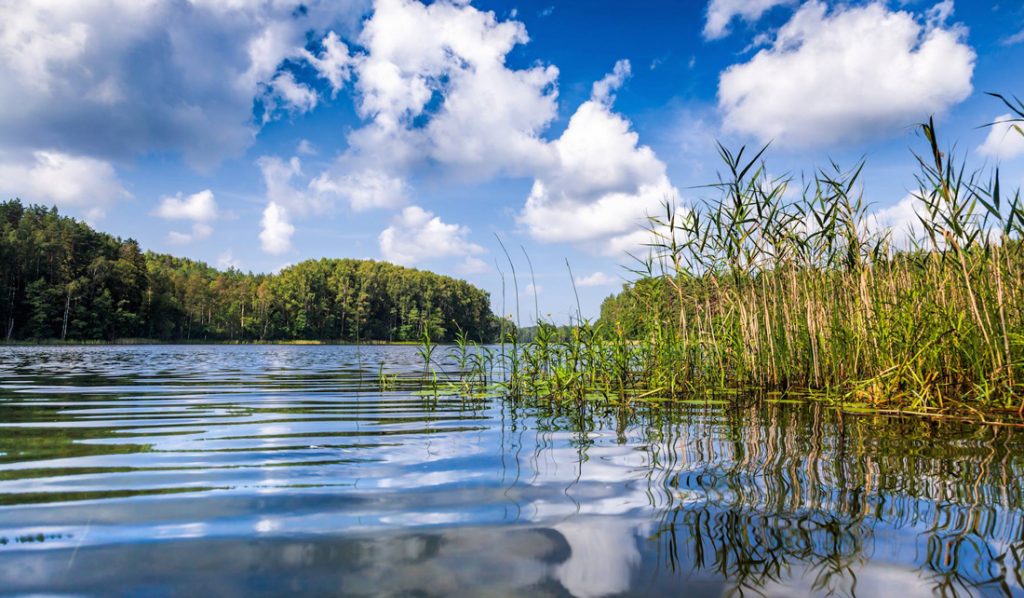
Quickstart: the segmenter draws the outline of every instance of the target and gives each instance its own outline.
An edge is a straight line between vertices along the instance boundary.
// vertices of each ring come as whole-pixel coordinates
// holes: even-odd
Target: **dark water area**
[[[559,413],[491,398],[425,397],[406,390],[379,390],[379,372],[414,377],[421,367],[414,347],[268,346],[158,346],[150,347],[0,347],[0,594],[191,596],[271,595],[604,596],[635,595],[742,596],[1024,596],[1024,434],[1011,428],[843,412],[826,405],[757,401],[589,409],[585,414]]]

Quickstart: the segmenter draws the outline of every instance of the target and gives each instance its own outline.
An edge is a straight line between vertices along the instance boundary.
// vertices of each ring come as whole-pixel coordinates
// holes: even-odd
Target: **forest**
[[[307,260],[274,274],[245,273],[234,269],[221,271],[201,262],[143,250],[134,239],[122,239],[92,229],[88,224],[59,214],[57,209],[23,204],[18,198],[0,204],[0,338],[8,341],[149,339],[159,341],[417,341],[427,331],[433,340],[452,340],[458,335],[485,343],[498,336],[498,321],[491,311],[489,294],[462,280],[373,260],[335,259]]]

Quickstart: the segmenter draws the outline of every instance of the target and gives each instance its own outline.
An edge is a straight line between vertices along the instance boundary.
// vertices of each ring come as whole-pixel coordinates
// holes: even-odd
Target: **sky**
[[[924,145],[914,126],[934,116],[944,139],[973,168],[1000,168],[1005,187],[1024,184],[1024,138],[997,123],[1010,112],[987,92],[1024,95],[1024,1],[652,0],[636,4],[607,0],[486,1],[435,0],[0,0],[0,195],[56,207],[106,232],[136,239],[145,248],[254,272],[272,272],[307,259],[334,257],[378,259],[464,278],[490,292],[495,311],[514,314],[518,285],[521,320],[567,321],[579,308],[585,317],[597,317],[601,301],[630,279],[631,254],[643,253],[642,224],[668,200],[685,207],[705,200],[720,168],[715,142],[735,150],[770,143],[766,164],[771,174],[799,179],[834,160],[843,166],[866,160],[863,194],[878,222],[901,229],[913,218],[914,156]],[[515,264],[516,286],[499,238]]]

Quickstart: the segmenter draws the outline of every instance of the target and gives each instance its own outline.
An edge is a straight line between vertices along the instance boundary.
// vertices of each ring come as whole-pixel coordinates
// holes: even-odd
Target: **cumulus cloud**
[[[721,74],[718,93],[726,131],[743,133],[791,146],[814,146],[892,134],[933,114],[941,114],[970,95],[976,54],[965,41],[965,29],[944,24],[952,9],[952,2],[941,3],[921,17],[905,11],[891,11],[880,1],[861,6],[838,6],[830,11],[822,1],[810,0],[779,30],[770,46],[758,52],[750,61],[730,67]]]
[[[292,168],[286,184],[276,186],[286,198],[276,198],[268,182],[268,199],[298,218],[309,212],[307,206],[344,199],[354,211],[405,206],[412,191],[409,181],[421,168],[439,166],[446,175],[482,181],[498,175],[535,175],[559,169],[555,148],[541,136],[557,116],[557,67],[539,64],[523,69],[509,68],[505,59],[515,46],[529,41],[523,24],[512,20],[499,21],[493,12],[479,10],[468,3],[443,0],[428,5],[414,0],[377,0],[360,33],[348,45],[337,36],[324,37],[320,54],[306,53],[305,60],[336,90],[351,82],[357,115],[365,122],[347,135],[348,149],[331,166],[302,184],[302,176]],[[629,64],[624,62],[594,89],[598,103],[610,104],[614,91],[628,74]],[[397,241],[390,244],[395,261],[409,261]],[[479,263],[466,261],[466,271],[482,269]],[[402,215],[418,214],[407,209]]]
[[[337,196],[347,199],[351,208],[357,212],[377,208],[394,208],[404,204],[407,196],[407,183],[401,178],[390,175],[384,171],[373,169],[367,169],[334,178],[329,172],[323,173],[310,183],[310,189],[324,196]]]
[[[607,74],[601,79],[593,84],[591,98],[597,102],[606,105],[611,105],[614,101],[615,97],[615,93],[625,82],[631,74],[631,63],[627,60],[618,60],[614,66],[613,71]]]
[[[730,25],[735,18],[740,18],[748,22],[756,22],[768,11],[777,6],[794,4],[797,0],[712,0],[708,4],[703,34],[706,39],[719,39],[728,35]]]
[[[329,172],[323,172],[315,178],[309,179],[302,170],[302,162],[296,155],[287,160],[274,156],[263,156],[257,160],[266,189],[267,209],[264,213],[263,225],[266,238],[274,241],[264,241],[263,246],[266,251],[278,254],[291,248],[288,240],[295,229],[290,218],[325,214],[329,212],[338,198],[346,200],[353,211],[359,212],[377,208],[394,208],[406,204],[408,186],[404,180],[379,170],[369,169],[335,177]],[[266,226],[274,227],[275,231],[267,232]],[[273,217],[267,217],[273,205]]]
[[[413,192],[410,182],[424,168],[439,167],[447,176],[482,181],[500,175],[533,176],[536,183],[520,218],[537,240],[573,242],[604,253],[617,253],[637,246],[636,226],[677,194],[653,151],[640,143],[629,122],[611,109],[616,94],[630,74],[630,62],[618,61],[609,75],[594,83],[591,98],[576,110],[567,130],[553,143],[542,137],[558,114],[557,67],[539,63],[527,68],[510,68],[505,60],[514,47],[529,41],[524,25],[514,20],[499,21],[493,12],[481,11],[465,2],[442,0],[427,5],[414,0],[377,0],[360,33],[351,41],[329,34],[322,39],[320,53],[306,52],[303,57],[335,91],[351,83],[357,115],[364,121],[347,135],[348,149],[330,166],[314,176],[303,175],[298,159],[261,158],[268,202],[281,212],[270,224],[321,212],[341,198],[355,211],[405,206]],[[416,228],[409,219],[429,214],[413,205],[382,234],[382,252],[397,262],[413,261],[397,231]],[[424,220],[423,230],[464,230],[431,217]],[[482,262],[467,259],[459,268],[464,272],[483,270]],[[302,93],[288,104],[303,109]]]
[[[268,202],[277,204],[300,216],[326,213],[331,207],[331,200],[312,188],[310,183],[304,183],[305,179],[300,158],[294,156],[287,160],[274,156],[262,156],[256,162],[260,170],[265,185]]]
[[[381,253],[386,260],[403,265],[409,265],[432,259],[447,257],[466,257],[482,253],[484,249],[468,240],[469,228],[459,225],[446,223],[432,213],[418,206],[407,206],[392,221],[390,226],[380,233],[379,240]]]
[[[336,32],[331,31],[321,40],[322,50],[319,56],[307,51],[303,54],[306,59],[322,78],[328,80],[332,93],[332,97],[340,91],[346,82],[350,79],[352,59],[348,47],[338,36]]]
[[[994,157],[1001,160],[1008,160],[1024,154],[1024,123],[1014,121],[1014,115],[1004,114],[995,118],[986,138],[982,145],[977,148],[982,155]]]
[[[292,250],[291,239],[296,227],[292,224],[292,215],[306,216],[325,213],[330,207],[329,200],[314,192],[302,187],[303,172],[300,159],[294,156],[287,160],[273,156],[264,156],[255,161],[261,172],[265,187],[267,203],[261,221],[261,231],[259,235],[261,246],[266,253],[279,254]]]
[[[265,108],[263,116],[264,123],[268,122],[278,110],[299,114],[311,111],[315,108],[318,102],[318,96],[315,90],[296,81],[293,73],[286,71],[276,75],[266,87],[266,91],[263,97]]]
[[[287,209],[275,202],[271,201],[264,210],[261,221],[261,231],[259,235],[262,249],[266,252],[272,254],[284,254],[292,249],[291,239],[296,229],[289,220]]]
[[[612,111],[610,102],[617,87],[609,82],[621,84],[624,77],[613,72],[611,78],[607,77],[594,86],[592,98],[578,108],[562,135],[552,143],[556,161],[536,178],[519,220],[535,239],[546,242],[569,242],[579,244],[599,253],[616,254],[634,247],[638,238],[635,233],[649,215],[660,213],[664,202],[674,202],[678,194],[668,179],[665,166],[650,148],[639,144],[639,137],[625,118]],[[628,66],[617,66],[618,73],[628,73]]]
[[[890,242],[894,248],[905,249],[914,241],[922,241],[925,237],[925,231],[920,218],[926,215],[926,209],[920,198],[913,194],[908,194],[898,202],[890,206],[878,209],[866,215],[865,224],[868,233],[875,234],[888,234]]]
[[[364,0],[340,2],[285,0],[266,2],[203,0],[83,0],[56,3],[51,0],[0,0],[0,81],[0,138],[8,148],[33,151],[53,146],[71,154],[121,160],[152,151],[182,152],[194,165],[206,165],[242,152],[251,142],[256,129],[252,117],[253,102],[268,83],[280,95],[307,107],[311,101],[293,81],[277,76],[284,61],[305,57],[307,34],[329,28],[352,29],[368,6]],[[338,60],[332,38],[326,40],[317,58],[327,64]]]
[[[0,0],[0,154],[4,191],[33,200],[50,201],[82,210],[89,218],[98,218],[117,198],[127,197],[113,167],[146,153],[165,152],[182,155],[192,166],[205,170],[227,157],[240,155],[251,143],[261,123],[254,116],[254,104],[261,105],[263,123],[281,113],[310,111],[318,104],[318,93],[289,72],[289,62],[308,60],[334,91],[345,79],[340,67],[348,53],[333,31],[354,31],[370,0],[327,1],[323,0],[224,1],[216,0],[77,0],[71,3],[48,0]],[[196,223],[192,233],[172,233],[171,241],[182,242],[209,234],[209,228]]]
[[[111,162],[151,152],[179,152],[195,166],[209,166],[248,147],[262,122],[284,114],[309,112],[350,85],[362,124],[347,135],[348,150],[323,172],[306,174],[298,158],[264,157],[257,161],[267,191],[260,240],[266,252],[288,252],[297,219],[328,212],[336,200],[344,199],[354,211],[405,206],[413,192],[410,183],[423,168],[441,166],[444,172],[478,180],[504,175],[534,177],[535,185],[522,218],[537,239],[577,242],[598,249],[604,242],[619,247],[632,237],[625,232],[674,191],[661,163],[611,105],[631,66],[624,60],[594,86],[591,99],[578,108],[566,131],[552,143],[543,137],[558,115],[557,67],[540,63],[513,69],[506,60],[515,47],[530,41],[523,24],[459,1],[376,0],[372,15],[363,22],[367,2],[207,0],[83,0],[56,10],[49,0],[0,1],[8,16],[0,25],[0,140],[15,140],[12,154],[90,160],[93,189],[105,180],[108,197],[125,197]],[[466,271],[482,270],[463,227],[430,216],[420,228],[458,241]],[[172,233],[178,243],[210,235],[212,219],[191,218],[193,231]],[[168,198],[166,213],[185,210],[189,198]],[[407,208],[388,230],[395,230],[420,212]],[[408,261],[403,238],[390,241],[393,254]],[[304,142],[295,153],[310,156],[316,149]],[[31,171],[34,165],[24,162],[18,171]],[[18,183],[30,176],[7,177]]]
[[[448,172],[483,180],[497,174],[528,174],[551,157],[541,133],[557,117],[557,68],[539,65],[523,69],[508,68],[505,57],[517,45],[529,41],[523,24],[515,21],[498,21],[493,12],[484,12],[464,2],[439,1],[428,5],[412,0],[378,0],[356,41],[358,48],[340,69],[352,75],[358,115],[367,122],[348,135],[349,151],[340,157],[328,176],[336,180],[367,170],[387,170],[392,179],[404,178],[411,169],[424,164],[444,166]]]
[[[155,214],[163,219],[180,220],[191,220],[199,222],[207,222],[218,219],[219,213],[214,194],[209,188],[183,198],[181,192],[175,196],[162,198]]]
[[[616,283],[616,279],[600,271],[598,271],[588,275],[575,278],[575,284],[580,287],[595,287],[612,285]]]
[[[94,221],[103,217],[106,210],[117,201],[132,197],[118,178],[114,168],[109,162],[89,157],[48,150],[30,152],[30,159],[22,160],[10,156],[0,161],[0,189],[5,195],[22,197],[26,201],[45,204],[50,203],[62,208],[84,209],[87,219]]]
[[[170,220],[189,220],[193,222],[191,233],[172,231],[168,234],[169,241],[176,244],[184,244],[209,237],[213,232],[213,228],[209,223],[219,218],[219,212],[212,190],[206,189],[183,198],[181,192],[175,196],[162,198],[155,212],[158,217]]]

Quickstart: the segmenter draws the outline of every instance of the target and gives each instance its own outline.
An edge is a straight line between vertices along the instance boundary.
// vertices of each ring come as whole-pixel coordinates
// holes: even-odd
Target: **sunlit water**
[[[626,410],[597,407],[578,417],[511,405],[498,399],[430,398],[403,391],[379,391],[379,372],[414,375],[421,367],[414,347],[160,346],[156,347],[0,348],[0,593],[45,593],[206,596],[305,593],[320,595],[707,595],[1022,595],[1024,434],[1008,428],[843,413],[825,406],[762,402],[691,404]]]

